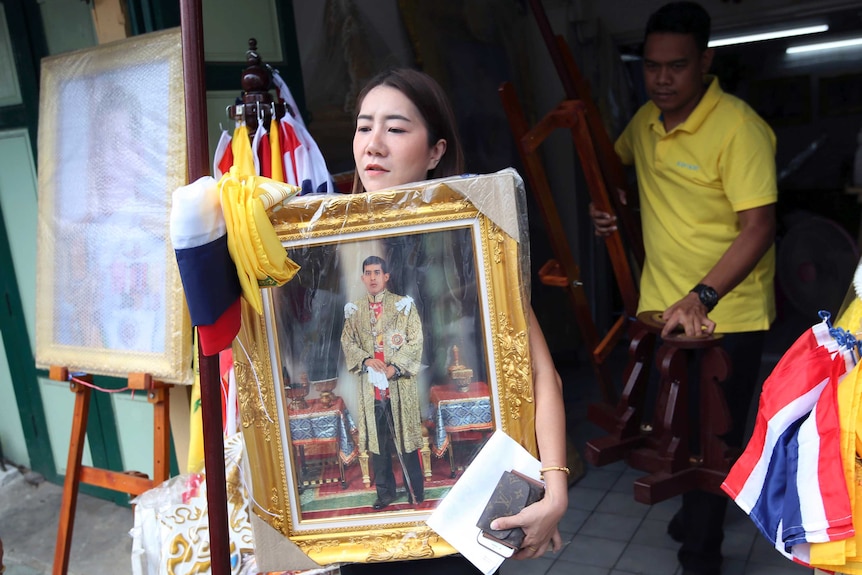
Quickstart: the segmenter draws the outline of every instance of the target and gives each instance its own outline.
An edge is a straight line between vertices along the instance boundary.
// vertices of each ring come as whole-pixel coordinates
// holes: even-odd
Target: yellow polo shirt
[[[649,310],[662,311],[685,296],[712,268],[740,233],[737,212],[775,203],[777,199],[775,155],[775,137],[770,127],[743,101],[722,91],[716,78],[706,77],[710,84],[702,99],[685,122],[666,133],[658,108],[651,101],[641,107],[614,145],[624,164],[635,164],[638,179],[646,259],[641,281],[641,292],[638,312]],[[773,246],[739,285],[723,297],[709,316],[717,324],[716,331],[723,333],[767,330],[775,314],[773,283],[775,260]]]

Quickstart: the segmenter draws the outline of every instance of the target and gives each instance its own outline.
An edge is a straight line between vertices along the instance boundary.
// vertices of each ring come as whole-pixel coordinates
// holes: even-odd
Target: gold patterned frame
[[[284,245],[338,244],[356,236],[387,237],[426,227],[450,228],[472,226],[477,261],[484,334],[489,360],[489,383],[495,422],[535,455],[535,415],[532,392],[532,372],[527,333],[528,320],[518,241],[500,228],[461,193],[444,183],[417,188],[409,187],[354,196],[298,197],[270,217]],[[379,512],[344,518],[305,520],[301,517],[285,416],[286,399],[278,382],[277,336],[272,315],[272,292],[264,291],[265,312],[260,317],[244,302],[242,329],[233,347],[241,421],[251,473],[252,505],[256,514],[318,564],[341,562],[368,562],[426,558],[450,554],[456,551],[424,524],[431,510]],[[485,183],[479,175],[471,185],[474,191]]]
[[[191,383],[191,329],[173,249],[169,237],[170,203],[172,191],[186,183],[186,149],[181,36],[179,28],[139,36],[42,60],[39,137],[39,200],[36,332],[36,364],[42,367],[57,365],[91,373],[124,377],[133,372],[145,372],[160,380],[175,383]],[[123,162],[118,150],[135,150]]]

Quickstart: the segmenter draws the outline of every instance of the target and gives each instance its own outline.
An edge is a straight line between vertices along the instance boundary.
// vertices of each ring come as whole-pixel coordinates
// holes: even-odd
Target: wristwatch
[[[400,368],[396,365],[394,364],[390,364],[394,369],[395,371],[393,377],[393,379],[397,379],[401,377],[402,376],[402,372]]]
[[[701,303],[707,308],[707,312],[711,312],[717,304],[719,299],[718,293],[711,287],[704,284],[697,284],[691,291],[691,293],[696,293],[698,296]]]

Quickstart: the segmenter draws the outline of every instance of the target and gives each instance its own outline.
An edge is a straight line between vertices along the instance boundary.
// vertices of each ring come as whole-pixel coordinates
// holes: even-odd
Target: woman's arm
[[[566,455],[565,413],[562,394],[562,382],[555,368],[543,334],[531,307],[529,320],[530,332],[530,348],[533,365],[534,395],[536,407],[536,433],[542,468],[566,466]],[[513,559],[526,559],[543,555],[551,543],[555,551],[560,549],[562,542],[557,526],[568,506],[568,487],[567,474],[559,469],[544,472],[545,494],[542,500],[526,508],[516,515],[497,519],[492,528],[506,529],[518,526],[523,528],[526,535],[521,549],[514,555]]]

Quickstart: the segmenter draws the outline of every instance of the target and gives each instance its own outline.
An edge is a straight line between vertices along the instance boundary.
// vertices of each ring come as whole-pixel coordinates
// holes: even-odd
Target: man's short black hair
[[[363,274],[366,267],[370,265],[380,265],[383,273],[389,273],[388,270],[386,261],[382,258],[377,256],[369,256],[363,261],[362,268]]]
[[[660,8],[650,16],[646,26],[644,40],[652,33],[668,33],[691,34],[694,38],[698,48],[702,53],[707,49],[710,33],[711,19],[707,11],[699,3],[687,1],[680,1],[666,4]]]

